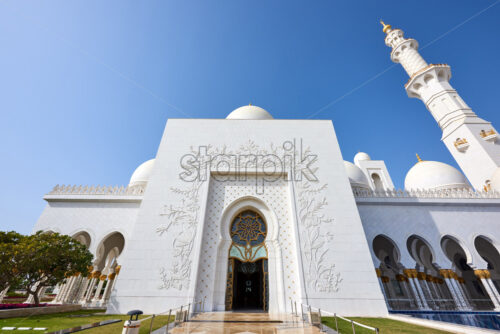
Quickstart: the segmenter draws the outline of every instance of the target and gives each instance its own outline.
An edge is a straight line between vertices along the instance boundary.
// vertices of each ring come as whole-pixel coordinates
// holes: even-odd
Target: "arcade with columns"
[[[475,242],[475,256],[484,260],[477,263],[467,263],[469,250],[464,250],[457,240],[450,236],[444,236],[441,241],[441,245],[436,251],[440,252],[449,260],[442,263],[435,263],[434,251],[426,240],[416,235],[410,236],[405,245],[394,241],[384,235],[377,235],[372,242],[373,252],[379,264],[376,270],[380,285],[388,306],[389,310],[458,310],[462,311],[483,310],[500,310],[500,273],[496,269],[500,263],[500,255],[494,245],[485,236],[477,236]],[[412,260],[402,262],[401,252],[408,252]]]
[[[107,236],[100,242],[95,255],[94,265],[90,269],[90,273],[87,277],[77,274],[67,278],[66,282],[56,288],[57,294],[52,303],[57,304],[80,304],[87,307],[105,308],[108,302],[116,280],[120,272],[121,267],[118,263],[118,259],[124,247],[125,241],[123,235],[117,231]],[[91,243],[91,238],[88,232],[79,232],[72,237],[89,247]]]

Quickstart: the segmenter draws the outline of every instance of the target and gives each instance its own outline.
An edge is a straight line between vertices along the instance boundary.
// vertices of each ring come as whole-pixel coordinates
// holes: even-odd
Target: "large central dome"
[[[256,120],[264,120],[273,119],[270,113],[263,109],[257,106],[249,105],[247,106],[243,106],[236,109],[229,114],[225,119]]]

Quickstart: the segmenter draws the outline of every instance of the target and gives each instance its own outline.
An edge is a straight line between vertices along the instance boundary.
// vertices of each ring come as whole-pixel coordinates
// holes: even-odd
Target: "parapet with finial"
[[[113,201],[124,202],[131,201],[133,202],[141,200],[144,193],[145,187],[141,186],[126,187],[124,186],[104,186],[96,185],[98,186],[78,185],[56,185],[51,191],[44,196],[44,199],[48,201],[62,201],[66,200],[77,201],[94,201],[92,200],[101,201]]]
[[[476,191],[469,188],[459,189],[440,189],[436,190],[416,189],[405,190],[397,189],[379,191],[375,191],[364,188],[352,187],[353,192],[355,199],[372,199],[376,198],[395,199],[413,199],[417,200],[424,199],[434,200],[447,199],[447,200],[454,199],[489,199],[497,201],[500,200],[500,193],[490,189],[487,191]]]

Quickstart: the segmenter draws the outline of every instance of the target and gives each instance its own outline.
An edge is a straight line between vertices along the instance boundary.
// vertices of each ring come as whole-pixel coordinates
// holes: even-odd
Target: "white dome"
[[[490,179],[490,185],[491,189],[496,191],[499,192],[500,192],[500,168],[497,168]]]
[[[430,190],[457,189],[470,188],[470,186],[464,175],[457,169],[445,163],[434,161],[418,161],[408,172],[405,179],[405,189],[410,190],[415,190],[419,189]]]
[[[354,186],[366,188],[370,189],[370,187],[367,179],[365,175],[361,169],[352,163],[347,161],[344,161],[344,165],[347,173],[347,175],[352,186]]]
[[[273,119],[270,113],[263,109],[257,106],[250,105],[246,106],[243,106],[236,109],[229,114],[225,119],[245,119],[249,120],[266,119]]]
[[[371,160],[370,156],[367,153],[363,152],[359,152],[355,155],[354,159],[354,163],[357,165],[358,165],[359,161],[367,161]]]
[[[151,159],[143,163],[138,167],[136,169],[132,175],[129,183],[129,187],[138,186],[145,186],[147,183],[151,174],[155,161],[155,159]]]

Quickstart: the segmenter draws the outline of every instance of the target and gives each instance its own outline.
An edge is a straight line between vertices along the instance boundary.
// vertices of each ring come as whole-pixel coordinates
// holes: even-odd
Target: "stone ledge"
[[[82,305],[67,304],[69,305],[52,306],[38,307],[1,310],[0,311],[0,319],[12,318],[17,317],[27,317],[37,315],[54,314],[52,313],[70,312],[77,311],[82,309]]]

